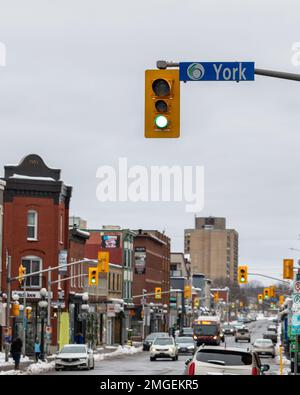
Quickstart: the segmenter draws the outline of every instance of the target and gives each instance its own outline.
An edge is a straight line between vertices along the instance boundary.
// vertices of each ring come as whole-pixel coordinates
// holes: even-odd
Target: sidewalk
[[[9,358],[9,362],[5,362],[5,354],[0,352],[0,375],[14,375],[35,374],[39,374],[43,372],[54,369],[55,359],[55,354],[46,357],[46,362],[40,361],[37,364],[32,357],[21,358],[20,369],[16,371],[14,369],[14,363],[12,358]],[[128,345],[121,346],[119,345],[98,347],[94,352],[95,363],[96,362],[107,359],[117,357],[121,357],[125,355],[132,355],[142,351],[142,343],[138,342],[133,342],[133,346],[126,346]]]

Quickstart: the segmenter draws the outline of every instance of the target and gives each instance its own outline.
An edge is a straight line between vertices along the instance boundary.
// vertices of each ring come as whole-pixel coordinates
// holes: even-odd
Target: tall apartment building
[[[195,229],[185,229],[185,253],[190,254],[191,264],[191,273],[202,273],[211,280],[222,280],[237,283],[238,257],[238,232],[233,229],[226,229],[226,219],[214,217],[195,217]]]

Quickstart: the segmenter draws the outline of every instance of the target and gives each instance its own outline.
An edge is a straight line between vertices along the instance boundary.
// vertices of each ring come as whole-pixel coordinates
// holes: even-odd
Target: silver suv
[[[235,342],[242,341],[246,341],[250,343],[251,339],[251,338],[250,334],[249,329],[245,328],[238,328],[235,334]]]

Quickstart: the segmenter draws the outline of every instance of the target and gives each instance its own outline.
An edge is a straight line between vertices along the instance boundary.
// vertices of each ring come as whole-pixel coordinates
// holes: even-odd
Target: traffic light
[[[25,312],[26,318],[29,320],[31,317],[32,311],[32,307],[28,306],[27,308],[26,306]]]
[[[109,252],[105,251],[99,251],[98,254],[98,267],[97,265],[98,272],[107,273],[109,272]]]
[[[155,70],[145,70],[145,137],[150,138],[178,138],[180,135],[180,90],[179,69],[174,69],[170,70],[164,69],[159,69]]]
[[[26,273],[26,268],[21,264],[19,267],[19,275],[18,273],[19,278],[18,280],[21,285],[24,281],[24,276]]]
[[[264,295],[264,299],[269,299],[270,297],[270,289],[268,288],[264,288],[263,295]]]
[[[271,298],[275,298],[276,294],[275,293],[275,286],[270,286],[269,288],[270,292],[270,296]]]
[[[292,259],[284,259],[283,262],[283,278],[285,279],[289,279],[293,280],[293,272],[294,260]]]
[[[19,316],[20,312],[20,305],[18,301],[15,301],[12,305],[12,310],[11,312],[13,317]]]
[[[155,290],[155,299],[161,299],[162,289],[161,287],[156,287]]]
[[[248,266],[239,266],[238,269],[238,280],[239,284],[244,284],[248,283]]]
[[[258,294],[258,302],[261,303],[263,302],[263,294]]]
[[[282,305],[284,304],[284,297],[285,296],[281,295],[279,297],[279,304]]]
[[[88,270],[89,270],[88,277],[88,282],[89,286],[97,286],[98,284],[98,272],[97,268],[93,267],[89,267]]]
[[[218,302],[219,300],[219,293],[218,292],[214,292],[213,296],[214,294],[214,302]]]
[[[184,298],[186,299],[190,299],[191,297],[191,287],[192,286],[188,285],[184,287]]]

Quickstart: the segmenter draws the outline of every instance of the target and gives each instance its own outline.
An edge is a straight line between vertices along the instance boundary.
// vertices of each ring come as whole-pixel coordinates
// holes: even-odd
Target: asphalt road
[[[182,375],[184,371],[186,359],[190,357],[185,355],[180,355],[178,361],[173,361],[169,359],[161,359],[154,361],[150,361],[148,350],[133,355],[116,357],[112,359],[107,359],[102,361],[96,362],[94,370],[86,371],[67,371],[57,372],[54,370],[43,374],[49,375],[53,374],[58,375],[79,375],[77,374],[86,375],[139,375],[143,374],[150,375]],[[258,338],[262,338],[263,332],[265,332],[271,321],[265,320],[261,320],[246,324],[251,333],[251,342],[254,342]],[[243,342],[235,343],[233,336],[226,336],[226,343],[227,347],[236,347],[245,348],[252,347],[250,343]],[[271,365],[268,374],[278,374],[279,370],[279,366],[273,358],[262,358],[262,363]]]

